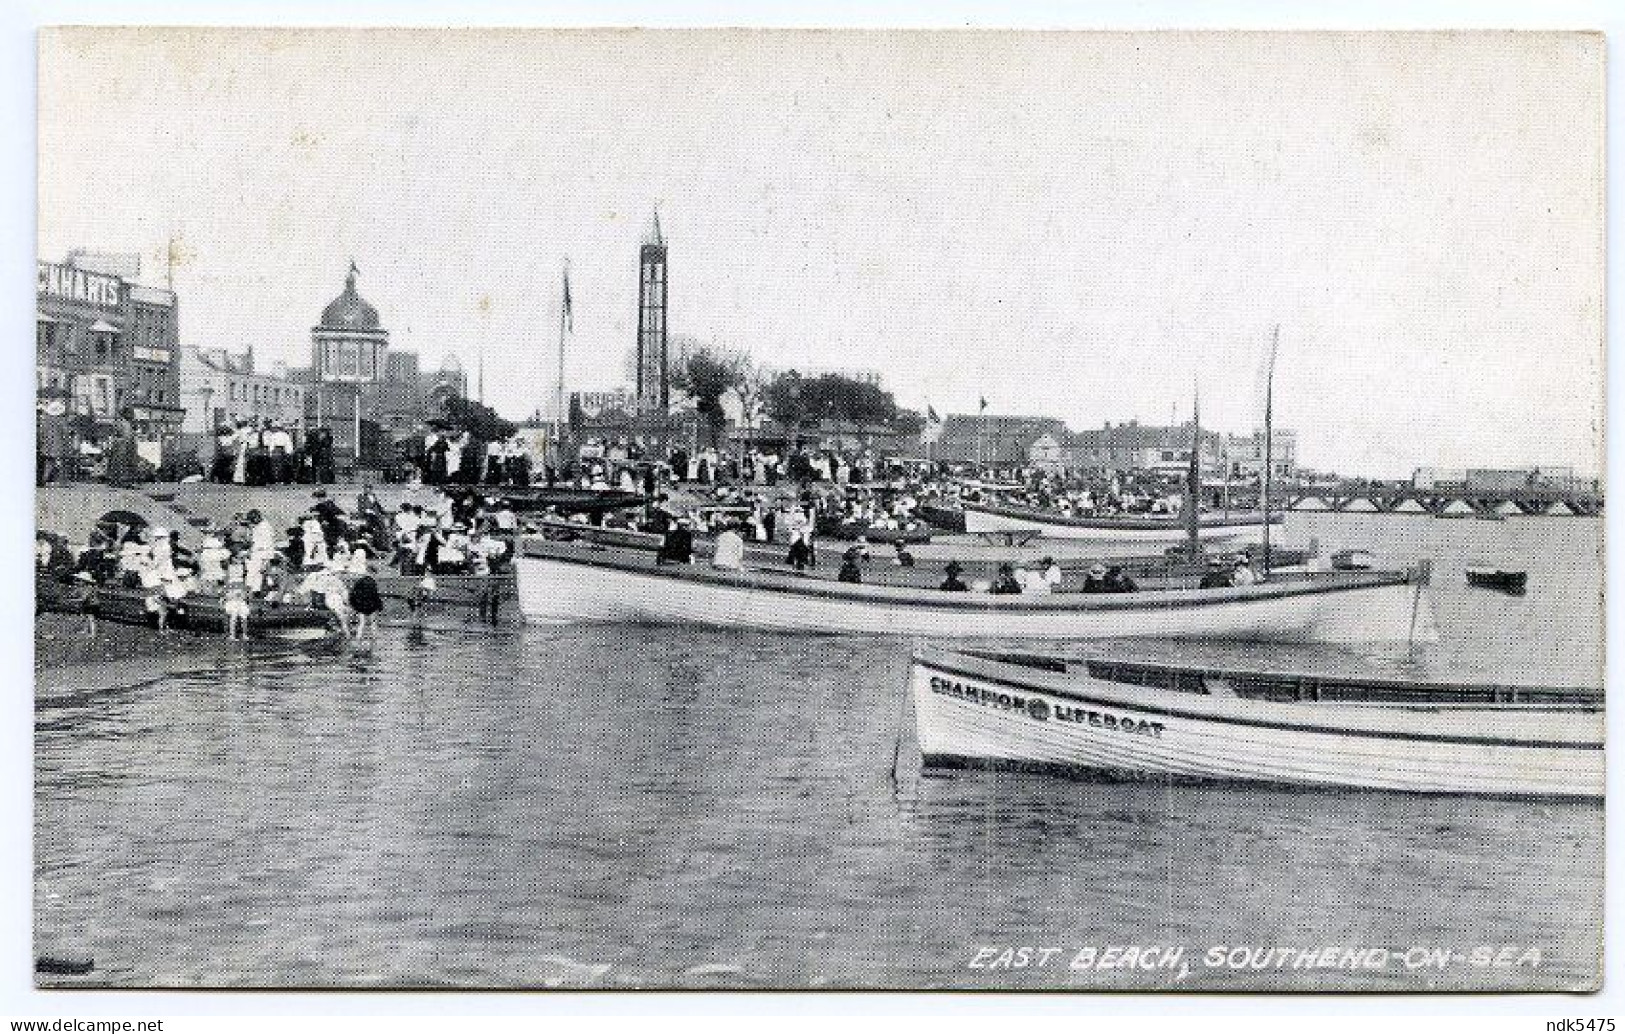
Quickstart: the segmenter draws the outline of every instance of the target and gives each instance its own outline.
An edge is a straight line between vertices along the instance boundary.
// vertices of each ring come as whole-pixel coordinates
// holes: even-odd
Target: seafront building
[[[321,427],[331,432],[335,459],[343,469],[384,469],[398,463],[400,451],[420,432],[424,421],[443,413],[445,399],[451,395],[467,396],[467,376],[455,355],[450,355],[434,373],[423,373],[416,353],[393,348],[378,309],[359,294],[359,267],[352,261],[342,292],[326,305],[311,332],[311,366],[290,371],[289,379],[303,388],[303,423],[307,429]]]
[[[305,427],[306,386],[289,380],[285,366],[267,372],[257,371],[252,348],[236,354],[223,347],[183,346],[181,364],[181,398],[185,413],[181,429],[190,444],[195,440],[201,455],[207,455],[207,439],[218,428],[242,420],[257,424],[266,420],[295,432],[296,440]]]
[[[1257,480],[1262,478],[1266,460],[1265,435],[1261,429],[1247,435],[1230,435],[1225,437],[1223,463],[1226,477],[1231,480]],[[1298,437],[1295,430],[1276,428],[1271,432],[1268,452],[1272,478],[1281,481],[1291,480],[1298,475],[1297,456]]]
[[[64,399],[69,417],[83,418],[79,424],[91,438],[116,433],[121,419],[127,421],[145,456],[158,455],[180,430],[182,415],[177,297],[171,290],[140,283],[140,256],[74,250],[60,263],[40,261],[37,265],[37,390]]]
[[[1063,421],[1055,418],[981,414],[977,415],[949,414],[939,423],[928,423],[920,438],[923,456],[938,462],[978,464],[1001,466],[1023,466],[1031,464],[1031,448],[1045,436],[1057,441],[1068,434]]]

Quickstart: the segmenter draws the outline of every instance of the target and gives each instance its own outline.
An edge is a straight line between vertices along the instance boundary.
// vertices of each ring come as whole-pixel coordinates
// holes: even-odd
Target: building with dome
[[[306,427],[325,427],[333,434],[334,454],[341,467],[389,470],[397,464],[402,445],[419,437],[424,421],[441,415],[448,395],[467,395],[467,378],[457,357],[449,353],[437,372],[422,371],[417,353],[389,347],[389,334],[376,308],[358,293],[359,267],[352,261],[341,293],[326,305],[317,324],[311,329],[311,366],[292,375],[306,385],[305,407]]]
[[[385,370],[384,358],[388,347],[388,331],[381,326],[377,309],[359,295],[356,286],[359,270],[352,260],[343,292],[326,306],[318,325],[312,329],[312,369],[323,383],[365,383],[380,380]]]

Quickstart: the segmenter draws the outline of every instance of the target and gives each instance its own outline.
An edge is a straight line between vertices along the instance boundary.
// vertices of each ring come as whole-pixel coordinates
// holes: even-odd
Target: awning
[[[121,333],[120,328],[109,323],[103,320],[99,320],[90,326],[89,331],[93,333]]]
[[[50,316],[37,310],[37,323],[59,323],[63,321],[55,317]]]

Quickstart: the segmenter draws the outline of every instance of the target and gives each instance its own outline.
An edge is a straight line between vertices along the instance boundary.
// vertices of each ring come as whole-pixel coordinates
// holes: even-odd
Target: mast
[[[563,266],[563,290],[561,306],[558,354],[558,369],[556,387],[556,412],[554,440],[555,462],[561,470],[564,466],[563,431],[566,416],[565,405],[565,363],[567,335],[573,330],[572,303],[569,284],[569,261],[566,256]]]
[[[1262,539],[1263,553],[1263,564],[1262,573],[1267,576],[1271,565],[1270,522],[1273,457],[1273,377],[1279,341],[1279,324],[1273,327],[1267,370],[1264,423],[1264,465],[1262,485],[1263,533]]]
[[[1187,484],[1185,514],[1189,553],[1194,558],[1200,554],[1199,514],[1201,491],[1200,457],[1201,435],[1199,409],[1200,403],[1198,384],[1195,391],[1193,407],[1193,430]]]

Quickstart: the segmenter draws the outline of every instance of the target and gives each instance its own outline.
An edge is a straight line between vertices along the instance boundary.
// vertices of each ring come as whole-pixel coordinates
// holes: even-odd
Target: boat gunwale
[[[1485,691],[1502,695],[1528,692],[1581,694],[1594,698],[1586,702],[1522,702],[1516,700],[1461,704],[1467,707],[1511,706],[1517,708],[1536,707],[1600,709],[1604,702],[1604,691],[1593,687],[1411,680],[1393,676],[1355,676],[1332,673],[1292,672],[1282,670],[1227,668],[1107,657],[1031,654],[941,646],[927,643],[915,652],[934,651],[943,655],[966,655],[982,661],[1053,674],[1068,675],[1022,660],[1087,665],[1100,664],[1162,674],[1208,676],[1219,679],[1300,682],[1381,690],[1404,690],[1419,686],[1437,692]],[[1307,699],[1303,702],[1369,706],[1455,706],[1455,701],[1419,701],[1415,704]],[[1143,685],[1095,675],[1091,670],[1089,678],[1132,686]],[[1165,687],[1143,686],[1151,690]]]
[[[1185,526],[1177,514],[1162,518],[1139,516],[1078,518],[1029,508],[962,502],[961,507],[965,510],[1053,525],[1095,530],[1152,531],[1179,530]],[[1241,529],[1264,526],[1263,511],[1249,511],[1231,515],[1217,516],[1207,515],[1199,518],[1199,527],[1203,529]],[[1284,525],[1284,516],[1273,512],[1270,516],[1270,525]]]
[[[750,567],[736,573],[699,565],[637,565],[615,555],[617,547],[543,542],[526,544],[514,561],[546,561],[614,570],[632,575],[703,584],[726,589],[771,592],[849,602],[887,604],[982,612],[1053,612],[1148,611],[1248,603],[1418,584],[1413,571],[1316,572],[1315,576],[1237,587],[1146,590],[1120,594],[1065,593],[1037,595],[949,592],[939,589],[842,582],[793,572]]]
[[[1543,740],[1410,731],[1319,724],[1308,714],[1303,721],[1288,721],[1286,717],[1234,715],[1218,710],[1183,709],[1172,703],[1120,700],[1106,694],[1091,696],[1086,690],[1051,683],[1068,678],[1070,673],[1021,668],[1039,678],[1038,684],[1023,683],[1006,676],[956,667],[952,659],[966,654],[935,648],[918,648],[911,657],[912,665],[1025,693],[1039,693],[1084,704],[1132,710],[1168,718],[1305,734],[1507,748],[1602,751],[1605,745],[1601,734],[1594,740]],[[1226,704],[1236,703],[1263,711],[1300,706],[1295,704],[1241,699],[1237,701],[1130,683],[1109,683],[1125,687],[1124,692],[1135,690]],[[1339,706],[1336,702],[1304,701],[1320,712]],[[1429,705],[1390,705],[1394,712],[1426,710]],[[1546,710],[1543,704],[1522,705],[1519,710],[1536,713]],[[1020,666],[971,657],[984,664],[1012,667]],[[1601,714],[1601,708],[1581,713]]]

